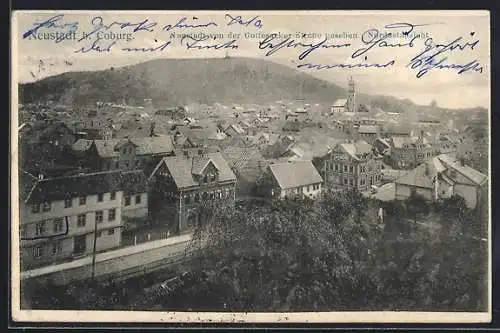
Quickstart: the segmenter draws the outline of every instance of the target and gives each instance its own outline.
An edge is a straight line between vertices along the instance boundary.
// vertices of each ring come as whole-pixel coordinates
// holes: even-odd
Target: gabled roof
[[[209,157],[205,156],[193,156],[192,159],[192,166],[191,171],[193,175],[201,175],[207,166],[211,163],[213,163]],[[215,168],[218,169],[216,165],[214,163]]]
[[[91,140],[83,139],[79,139],[72,145],[72,149],[75,151],[80,152],[84,152],[88,150],[92,144],[93,141]]]
[[[53,201],[76,197],[116,191],[120,190],[122,186],[122,175],[120,171],[110,171],[61,177],[49,178],[38,180],[32,190],[26,198],[25,203],[40,203],[46,201]]]
[[[138,146],[137,144],[133,142],[129,139],[124,139],[117,142],[117,143],[114,148],[114,149],[118,149],[125,145],[130,144],[136,147]]]
[[[430,159],[411,170],[402,177],[396,180],[396,183],[427,188],[433,188],[433,180],[438,175],[449,184],[453,183],[454,184],[458,182],[458,180],[443,173],[446,170],[452,169],[461,174],[472,182],[478,185],[482,185],[487,181],[487,176],[472,168],[466,165],[462,165],[452,156],[446,154],[442,154]]]
[[[294,162],[289,162],[273,164],[269,165],[270,172],[279,184],[280,188],[284,189],[313,184],[321,183],[323,180],[311,161],[298,161]]]
[[[32,191],[34,187],[37,183],[38,182],[38,178],[26,171],[19,169],[19,195],[22,200],[26,200]]]
[[[398,148],[403,148],[405,144],[410,146],[414,146],[418,142],[420,138],[415,136],[411,137],[404,137],[394,136],[390,138],[392,139],[393,147]],[[422,138],[422,144],[425,146],[429,146],[428,140],[426,138]]]
[[[390,145],[390,144],[387,139],[383,138],[378,138],[375,140],[381,143],[388,148],[392,147]]]
[[[333,107],[344,107],[346,105],[347,101],[347,99],[338,99],[330,106]]]
[[[451,168],[465,177],[469,179],[469,180],[477,185],[481,185],[486,182],[488,177],[480,172],[466,165],[462,165],[461,163],[451,156],[446,154],[442,154],[437,156],[437,160],[438,159],[443,163],[444,163],[447,168]]]
[[[260,175],[262,170],[265,170],[269,163],[267,162],[261,154],[258,149],[252,148],[246,148],[231,146],[224,148],[222,153],[231,168],[238,176],[238,177],[243,178],[248,181],[255,181]]]
[[[365,141],[364,140],[360,140],[355,142],[350,142],[338,143],[339,147],[352,157],[353,159],[358,160],[364,155],[366,155],[372,152],[372,146]]]
[[[145,137],[129,138],[130,142],[137,146],[136,149],[136,155],[143,155],[156,154],[171,153],[174,149],[172,138],[167,135],[158,135],[151,137]],[[71,147],[76,151],[86,151],[94,141],[99,156],[104,158],[117,157],[119,153],[116,149],[117,145],[124,142],[128,142],[122,139],[100,140],[90,140],[80,139]]]
[[[236,177],[226,161],[220,153],[209,153],[202,156],[187,157],[185,156],[171,156],[165,157],[160,161],[151,174],[150,178],[155,174],[160,167],[165,166],[169,171],[178,189],[180,189],[199,185],[199,182],[195,178],[193,174],[193,167],[195,172],[200,172],[200,165],[205,165],[210,162],[214,164],[218,170],[219,182],[236,181]]]
[[[364,134],[377,134],[378,132],[378,126],[374,125],[360,125],[358,131],[359,133]]]
[[[224,131],[228,131],[231,127],[236,133],[241,134],[242,134],[246,131],[238,124],[231,124],[227,126]]]
[[[400,184],[419,187],[432,189],[434,186],[434,180],[438,173],[443,171],[444,169],[440,162],[433,158],[421,164],[415,168],[409,171],[404,175],[396,180],[395,183]]]

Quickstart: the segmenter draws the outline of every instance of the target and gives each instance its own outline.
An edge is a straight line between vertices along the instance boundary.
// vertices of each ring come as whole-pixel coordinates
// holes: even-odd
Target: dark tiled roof
[[[437,175],[445,170],[445,168],[442,164],[437,158],[433,158],[421,164],[415,168],[409,171],[401,177],[396,180],[395,183],[400,184],[419,187],[432,189],[434,186],[434,180]]]
[[[29,137],[31,138],[28,140],[32,143],[40,142],[41,141],[48,140],[53,137],[57,137],[62,131],[66,131],[70,134],[73,134],[73,131],[63,122],[59,121],[48,124],[41,123],[37,123],[33,125],[32,130],[33,135]]]
[[[38,181],[29,195],[26,200],[27,203],[33,203],[47,201],[63,200],[67,198],[111,192],[120,190],[122,186],[121,181],[121,171],[109,171],[107,172],[102,172],[63,177],[49,178]]]
[[[152,173],[153,175],[162,165],[166,166],[172,176],[177,188],[184,188],[194,186],[198,186],[199,182],[195,178],[192,171],[193,169],[193,164],[200,165],[200,161],[197,157],[175,156],[169,156],[163,158]],[[207,158],[206,163],[202,162],[206,165],[209,161],[213,163],[217,169],[219,174],[219,181],[223,182],[228,181],[236,181],[236,177],[226,161],[220,153],[208,153],[203,156],[203,158]]]
[[[267,167],[269,163],[266,161],[258,150],[254,148],[245,148],[232,146],[224,149],[223,151],[223,155],[231,168],[237,174],[239,178],[248,181],[255,181]]]
[[[127,140],[130,140],[133,144],[137,146],[136,155],[144,155],[168,153],[173,152],[174,148],[172,138],[168,135],[159,135],[151,137],[135,137],[128,139],[97,140],[94,140],[99,156],[104,157],[118,157],[118,151],[114,148]],[[72,147],[75,151],[87,150],[92,142],[92,140],[79,139]]]

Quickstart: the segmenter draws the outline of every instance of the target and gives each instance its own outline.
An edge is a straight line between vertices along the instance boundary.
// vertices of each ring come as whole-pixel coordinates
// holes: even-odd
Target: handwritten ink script
[[[86,20],[75,20],[60,14],[36,20],[22,29],[22,40],[52,41],[57,44],[71,45],[71,51],[75,54],[108,54],[120,52],[138,55],[143,54],[165,54],[175,49],[190,53],[197,52],[201,58],[206,55],[202,52],[230,52],[237,57],[240,52],[247,54],[251,52],[255,57],[286,58],[298,69],[311,71],[360,68],[374,70],[388,70],[392,68],[403,68],[409,71],[418,79],[437,71],[447,71],[457,75],[470,74],[481,74],[484,70],[483,60],[477,54],[477,50],[482,44],[479,34],[473,31],[447,38],[432,35],[432,31],[439,31],[439,26],[446,26],[446,22],[433,23],[425,22],[393,22],[348,33],[289,31],[277,31],[267,25],[265,17],[257,15],[237,15],[230,13],[222,13],[215,18],[207,18],[200,16],[185,16],[157,19],[149,17],[143,17],[134,21],[93,16]]]

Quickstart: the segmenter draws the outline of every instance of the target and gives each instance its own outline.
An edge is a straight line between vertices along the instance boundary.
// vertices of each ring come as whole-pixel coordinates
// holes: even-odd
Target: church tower
[[[351,76],[348,83],[348,96],[346,106],[346,112],[354,112],[358,111],[356,110],[355,93],[356,95],[355,88],[355,83],[352,77],[353,76]]]

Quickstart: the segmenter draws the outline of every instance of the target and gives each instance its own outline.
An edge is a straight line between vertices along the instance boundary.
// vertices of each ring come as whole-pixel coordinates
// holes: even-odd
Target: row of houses
[[[382,183],[382,158],[374,147],[364,141],[340,142],[314,164],[310,161],[290,161],[274,163],[261,163],[259,156],[252,158],[250,151],[240,148],[232,148],[222,152],[209,153],[186,150],[184,154],[162,157],[147,176],[143,170],[111,170],[48,178],[38,178],[22,172],[20,223],[21,251],[22,262],[29,264],[51,263],[62,259],[83,256],[96,251],[104,251],[120,246],[122,230],[127,227],[155,223],[165,223],[173,233],[193,227],[199,220],[199,204],[207,201],[217,202],[221,205],[233,205],[238,195],[262,195],[267,197],[282,198],[299,195],[315,199],[326,189],[333,191],[351,188],[364,192]],[[458,162],[448,155],[440,155],[426,161],[396,180],[396,199],[405,199],[415,192],[430,200],[437,200],[455,195],[464,197],[469,207],[474,208],[483,198],[487,177],[475,170]],[[237,192],[240,183],[248,190]],[[256,182],[258,188],[254,191],[250,185]]]

